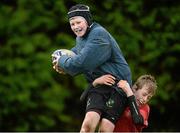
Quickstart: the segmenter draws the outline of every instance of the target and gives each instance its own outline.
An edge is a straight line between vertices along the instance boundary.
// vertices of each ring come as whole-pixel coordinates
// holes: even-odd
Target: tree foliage
[[[68,75],[60,75],[52,69],[51,58],[51,53],[55,50],[61,48],[65,48],[69,49],[73,47],[75,42],[74,36],[68,24],[67,15],[68,8],[74,4],[83,2],[79,0],[68,1],[66,0],[46,0],[42,1],[34,0],[1,0],[0,3],[0,93],[1,97],[0,104],[0,131],[79,131],[83,117],[83,106],[79,101],[79,96],[87,84],[83,76],[71,77]],[[178,1],[164,0],[143,0],[133,1],[127,0],[121,1],[105,0],[103,1],[83,1],[86,4],[90,6],[94,20],[104,26],[117,40],[131,68],[133,76],[133,81],[142,74],[150,74],[154,75],[158,83],[158,90],[156,96],[151,100],[152,112],[150,115],[150,125],[147,131],[178,131],[178,125],[174,122],[179,120],[175,112],[180,110],[178,105],[180,85],[178,72],[179,64],[180,44],[179,40],[180,32],[179,26],[180,20],[179,16],[180,6]],[[164,120],[168,119],[168,123],[161,124],[160,117]]]

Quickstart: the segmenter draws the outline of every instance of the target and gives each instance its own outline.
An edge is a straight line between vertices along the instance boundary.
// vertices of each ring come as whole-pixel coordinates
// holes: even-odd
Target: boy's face
[[[81,37],[85,34],[88,27],[87,21],[82,17],[80,16],[76,16],[70,19],[70,25],[72,30],[75,34],[76,36]]]
[[[138,106],[140,106],[146,104],[148,101],[149,103],[149,101],[153,95],[149,92],[148,86],[144,85],[142,88],[134,91],[134,95],[135,95]]]

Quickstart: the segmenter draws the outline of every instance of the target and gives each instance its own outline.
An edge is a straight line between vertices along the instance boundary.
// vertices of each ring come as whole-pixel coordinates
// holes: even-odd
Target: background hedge
[[[82,91],[86,88],[87,84],[83,76],[81,75],[74,77],[67,75],[60,75],[52,69],[51,58],[51,54],[55,49],[65,48],[69,49],[74,46],[75,41],[75,37],[70,28],[66,15],[69,8],[76,3],[83,3],[89,5],[93,15],[94,20],[104,26],[116,39],[119,43],[122,50],[131,68],[133,76],[133,81],[143,74],[150,74],[154,75],[158,83],[158,91],[156,95],[151,101],[151,111],[149,121],[149,127],[143,131],[180,131],[178,122],[180,118],[178,114],[180,111],[179,105],[180,85],[178,72],[180,67],[179,59],[180,57],[180,30],[179,26],[180,20],[179,14],[180,12],[180,4],[178,0],[139,0],[135,1],[125,0],[118,1],[112,0],[97,1],[63,0],[1,0],[0,3],[0,131],[72,131],[74,132],[79,131],[84,115],[84,107],[79,101],[79,97]]]

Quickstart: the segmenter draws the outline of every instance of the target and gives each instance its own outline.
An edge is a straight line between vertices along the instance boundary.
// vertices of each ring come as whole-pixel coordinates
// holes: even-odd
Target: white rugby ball
[[[72,51],[67,49],[57,49],[59,50],[55,50],[52,55],[52,61],[56,60],[57,57],[59,57],[63,55],[73,56],[76,54]]]

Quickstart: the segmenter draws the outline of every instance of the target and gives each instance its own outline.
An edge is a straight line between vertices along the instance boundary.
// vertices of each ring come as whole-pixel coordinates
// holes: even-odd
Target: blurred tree
[[[1,98],[0,103],[0,131],[79,131],[84,114],[83,110],[84,106],[79,101],[79,97],[81,93],[86,87],[86,81],[82,75],[73,78],[68,75],[60,75],[52,69],[51,60],[51,53],[55,50],[61,48],[65,48],[69,49],[73,47],[75,42],[75,37],[71,31],[66,15],[69,7],[77,3],[83,3],[90,6],[94,20],[106,27],[110,31],[120,44],[120,46],[132,70],[134,80],[142,74],[151,74],[156,77],[158,84],[158,92],[151,102],[152,107],[150,116],[149,127],[144,131],[180,131],[177,121],[180,119],[176,112],[179,112],[179,95],[180,85],[178,73],[179,64],[180,44],[179,38],[180,34],[179,24],[180,22],[179,14],[180,10],[180,5],[178,0],[171,1],[171,0],[145,0],[132,1],[128,0],[120,1],[116,1],[108,0],[100,1],[60,0],[46,0],[42,1],[32,0],[1,0],[0,3],[0,94]]]

